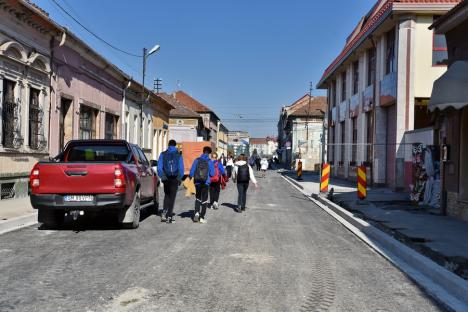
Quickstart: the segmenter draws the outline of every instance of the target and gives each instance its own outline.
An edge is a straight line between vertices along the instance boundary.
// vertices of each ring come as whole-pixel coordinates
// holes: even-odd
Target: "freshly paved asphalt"
[[[175,224],[162,224],[156,216],[145,216],[138,230],[120,230],[103,220],[93,222],[85,221],[69,224],[59,231],[42,230],[32,227],[0,236],[0,311],[441,311],[440,307],[429,298],[408,278],[292,187],[277,173],[269,171],[267,179],[259,179],[260,189],[250,188],[246,213],[238,214],[232,208],[236,198],[236,188],[232,184],[221,195],[222,207],[218,210],[207,210],[207,224],[193,224],[190,218],[194,200],[185,198],[183,190],[179,193],[176,205],[177,219]]]

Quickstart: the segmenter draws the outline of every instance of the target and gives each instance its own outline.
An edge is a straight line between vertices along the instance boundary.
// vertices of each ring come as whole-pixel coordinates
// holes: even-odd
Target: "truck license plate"
[[[64,201],[67,202],[89,202],[93,201],[93,195],[67,195],[65,196],[64,197]]]

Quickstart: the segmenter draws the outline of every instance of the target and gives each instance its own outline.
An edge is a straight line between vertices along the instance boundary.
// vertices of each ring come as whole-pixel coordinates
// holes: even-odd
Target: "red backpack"
[[[211,177],[211,182],[216,183],[220,181],[220,177],[219,166],[218,161],[215,161],[214,163],[215,175]]]

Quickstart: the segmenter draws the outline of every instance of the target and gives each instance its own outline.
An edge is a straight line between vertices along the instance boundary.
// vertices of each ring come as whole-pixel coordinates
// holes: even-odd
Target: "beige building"
[[[427,104],[430,97],[433,82],[446,71],[447,50],[445,41],[428,29],[432,22],[451,8],[459,1],[404,1],[382,0],[376,3],[366,15],[362,18],[346,40],[343,50],[325,71],[317,87],[328,90],[328,160],[332,165],[332,175],[350,179],[356,179],[356,166],[363,164],[368,167],[369,177],[374,184],[386,185],[396,189],[408,189],[412,182],[412,143],[433,144],[433,130]]]
[[[220,122],[222,121],[218,121],[217,141],[217,152],[220,157],[223,153],[226,157],[227,156],[228,144],[228,129]]]

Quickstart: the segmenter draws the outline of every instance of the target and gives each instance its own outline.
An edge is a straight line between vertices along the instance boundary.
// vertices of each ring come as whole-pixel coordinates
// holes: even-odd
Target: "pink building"
[[[52,52],[52,60],[54,75],[51,82],[51,93],[52,105],[50,115],[50,153],[52,157],[62,150],[65,144],[72,139],[113,139],[121,137],[121,114],[125,87],[131,78],[106,60],[73,34],[64,29],[61,38],[56,38]]]

